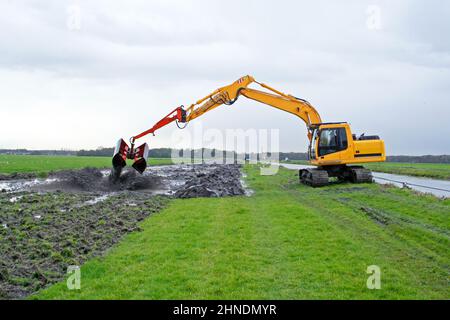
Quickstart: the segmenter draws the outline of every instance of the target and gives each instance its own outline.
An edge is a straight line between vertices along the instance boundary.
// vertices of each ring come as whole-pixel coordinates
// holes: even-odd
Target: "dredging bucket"
[[[113,181],[117,181],[120,176],[122,170],[126,165],[126,159],[133,159],[134,161],[132,167],[137,171],[142,174],[145,170],[147,165],[147,161],[149,150],[147,143],[145,143],[135,149],[132,143],[131,147],[121,138],[117,143],[114,152],[112,160],[112,168],[110,177]]]

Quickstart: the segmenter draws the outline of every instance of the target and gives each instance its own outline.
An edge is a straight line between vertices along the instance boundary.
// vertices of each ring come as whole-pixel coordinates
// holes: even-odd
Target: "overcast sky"
[[[262,0],[232,1],[153,1],[39,1],[1,0],[0,8],[0,148],[73,149],[113,146],[119,137],[127,138],[149,127],[177,105],[188,105],[216,88],[230,83],[247,74],[282,91],[307,99],[318,109],[324,121],[349,121],[356,133],[378,134],[385,139],[388,154],[450,154],[450,1],[266,1]],[[299,119],[288,114],[242,98],[232,106],[223,106],[197,120],[205,128],[280,129],[280,143],[282,151],[306,151],[307,142],[305,126]],[[179,130],[172,124],[146,140],[153,147],[170,147],[172,131]]]

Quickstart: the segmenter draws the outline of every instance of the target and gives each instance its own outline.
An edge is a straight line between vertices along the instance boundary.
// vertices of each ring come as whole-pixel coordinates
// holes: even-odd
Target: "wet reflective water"
[[[447,198],[450,197],[450,181],[427,178],[409,176],[377,172],[373,172],[374,182],[381,184],[390,184],[394,185],[398,187],[402,187],[406,186],[414,190],[424,193],[429,193],[439,197],[443,197]],[[310,168],[314,166],[294,164],[281,163],[280,165],[286,168],[296,170]]]

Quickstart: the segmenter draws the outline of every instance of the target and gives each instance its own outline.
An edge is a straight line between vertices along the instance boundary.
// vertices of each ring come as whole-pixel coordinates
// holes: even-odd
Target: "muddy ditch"
[[[139,222],[165,207],[171,198],[217,197],[241,195],[247,193],[242,185],[240,167],[235,165],[196,165],[192,166],[161,166],[148,168],[143,176],[131,171],[125,171],[117,185],[109,182],[108,171],[89,168],[78,170],[67,170],[53,173],[46,179],[11,179],[0,182],[0,280],[0,299],[19,299],[64,279],[68,265],[80,265],[88,259],[102,254],[121,239],[127,233],[139,230]]]

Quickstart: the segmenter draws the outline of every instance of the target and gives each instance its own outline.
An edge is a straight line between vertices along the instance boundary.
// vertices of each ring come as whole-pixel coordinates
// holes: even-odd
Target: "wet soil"
[[[174,197],[181,198],[206,197],[220,197],[237,195],[241,195],[245,193],[245,191],[240,181],[241,174],[237,166],[230,166],[215,166],[208,172],[200,172],[196,173],[190,178],[174,193]]]
[[[38,191],[53,191],[57,190],[69,192],[106,192],[104,193],[127,190],[145,190],[150,191],[162,188],[162,184],[161,177],[155,174],[149,172],[144,175],[141,175],[132,169],[124,171],[119,180],[113,183],[109,178],[108,171],[104,171],[94,168],[87,168],[79,170],[69,170],[61,171],[51,174],[49,177],[55,181],[44,186],[40,185],[35,186],[31,189]]]
[[[109,181],[108,171],[89,168],[78,170],[69,170],[53,173],[46,179],[1,181],[0,205],[0,299],[19,299],[64,279],[68,266],[81,264],[91,257],[99,256],[116,243],[127,233],[139,230],[139,222],[165,207],[171,198],[214,197],[241,195],[245,193],[240,180],[241,176],[239,165],[195,165],[193,166],[164,166],[148,168],[143,176],[133,171],[125,171],[118,182],[114,184]]]

